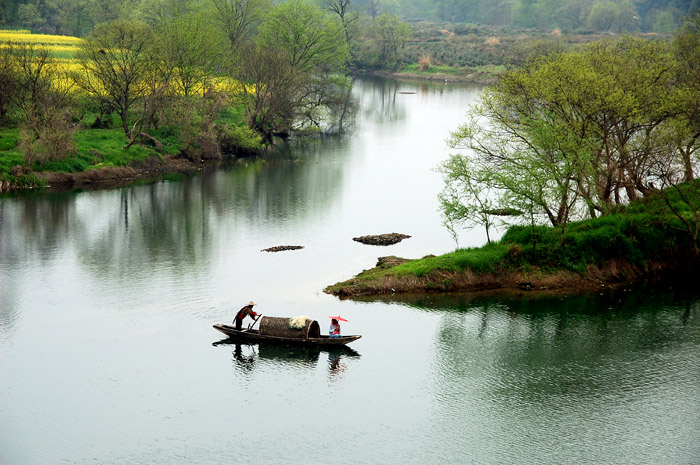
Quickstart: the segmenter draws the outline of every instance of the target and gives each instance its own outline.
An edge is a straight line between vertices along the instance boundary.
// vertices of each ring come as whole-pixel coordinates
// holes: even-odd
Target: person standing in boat
[[[258,314],[252,310],[255,303],[251,300],[248,305],[240,309],[236,315],[234,321],[236,330],[241,330],[243,320],[246,316],[250,316],[254,320]]]
[[[329,336],[332,338],[337,338],[341,337],[341,332],[339,323],[337,319],[333,318],[330,325],[329,330]]]

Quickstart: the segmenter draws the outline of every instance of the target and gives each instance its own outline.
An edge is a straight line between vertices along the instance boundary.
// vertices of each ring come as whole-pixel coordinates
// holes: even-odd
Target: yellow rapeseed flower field
[[[33,34],[29,31],[0,30],[0,42],[22,43],[29,44],[34,44],[70,46],[74,47],[81,43],[83,39],[77,37],[56,35],[38,34]]]
[[[17,44],[26,44],[44,47],[54,55],[57,64],[62,72],[56,85],[61,88],[70,88],[72,92],[78,93],[82,91],[73,83],[73,76],[77,73],[85,73],[84,67],[74,58],[83,39],[77,37],[41,34],[33,34],[28,30],[6,30],[0,29],[0,47],[5,47]],[[239,93],[243,91],[241,83],[234,79],[224,76],[212,77],[210,82],[216,91],[231,94]],[[249,92],[254,90],[247,86]]]

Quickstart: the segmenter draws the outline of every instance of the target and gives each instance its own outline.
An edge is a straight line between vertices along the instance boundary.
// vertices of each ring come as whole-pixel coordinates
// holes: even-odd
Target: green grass
[[[49,161],[42,164],[34,163],[32,169],[37,172],[42,171],[72,173],[104,167],[122,167],[136,161],[141,161],[153,156],[162,157],[161,153],[151,146],[135,144],[128,149],[125,148],[127,141],[122,130],[117,128],[111,129],[84,129],[77,132],[74,139],[77,149],[77,153],[62,161]],[[19,128],[2,128],[0,132],[0,179],[14,179],[10,172],[15,165],[25,166],[24,156],[18,147],[19,137]],[[164,145],[163,153],[172,155],[179,153],[179,147],[176,137],[161,130],[163,134],[156,134]]]
[[[439,277],[441,272],[463,272],[470,270],[476,273],[495,273],[510,269],[532,270],[537,269],[543,272],[562,270],[585,273],[589,265],[604,264],[607,260],[623,259],[634,265],[645,269],[650,261],[665,261],[670,257],[687,256],[692,253],[692,244],[682,222],[665,206],[662,195],[670,199],[677,210],[686,214],[689,220],[693,211],[700,211],[700,180],[680,187],[680,191],[670,190],[634,203],[607,216],[573,222],[567,225],[565,239],[562,245],[562,231],[560,227],[542,226],[511,226],[499,242],[488,244],[478,248],[460,249],[444,255],[414,260],[389,268],[375,268],[361,273],[353,280],[327,287],[329,291],[336,292],[348,286],[355,287],[372,286],[389,277]],[[450,287],[448,282],[438,282],[436,286]],[[681,199],[681,191],[691,205]]]
[[[392,274],[401,275],[410,275],[421,277],[426,275],[436,270],[463,272],[469,269],[475,272],[486,272],[495,271],[497,265],[502,262],[508,252],[508,246],[500,243],[492,243],[479,248],[461,249],[455,251],[441,256],[431,257],[413,261],[399,265],[391,269]]]
[[[23,154],[16,148],[19,137],[19,130],[15,128],[4,129],[0,129],[0,179],[6,179],[14,166],[23,164],[24,162]]]

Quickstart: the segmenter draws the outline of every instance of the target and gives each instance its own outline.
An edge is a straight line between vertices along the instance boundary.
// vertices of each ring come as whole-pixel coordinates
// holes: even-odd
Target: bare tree
[[[115,21],[98,25],[87,40],[82,45],[78,55],[83,71],[75,74],[75,79],[79,86],[102,106],[115,109],[120,116],[123,129],[131,147],[138,136],[159,145],[148,133],[154,116],[167,88],[171,71],[163,66],[163,60],[155,56],[153,46],[154,42],[151,29],[142,23],[121,21]]]
[[[217,12],[217,16],[222,28],[228,39],[231,50],[236,51],[245,40],[250,33],[253,26],[259,19],[263,3],[261,0],[211,0]]]
[[[350,42],[350,33],[349,26],[359,17],[350,10],[350,6],[351,0],[326,0],[324,2],[326,9],[338,15],[343,26],[345,34],[346,40]]]

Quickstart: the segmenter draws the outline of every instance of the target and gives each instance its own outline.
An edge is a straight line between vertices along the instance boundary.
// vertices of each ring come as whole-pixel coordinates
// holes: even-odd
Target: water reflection
[[[362,117],[375,123],[387,123],[402,120],[407,117],[407,110],[399,92],[402,87],[398,81],[388,79],[374,78],[360,80],[354,84],[362,89],[361,95],[360,106],[362,110]]]
[[[318,159],[327,147],[319,143],[293,161],[276,158],[239,164],[226,169],[194,176],[186,176],[181,182],[160,182],[148,185],[133,186],[110,192],[53,194],[48,196],[21,195],[11,201],[0,201],[0,223],[2,227],[0,245],[0,264],[6,267],[16,267],[22,260],[50,261],[67,249],[80,249],[79,260],[89,270],[127,274],[136,269],[143,269],[143,262],[180,267],[190,263],[208,263],[222,229],[236,231],[244,224],[256,224],[263,229],[304,222],[309,215],[323,215],[332,205],[342,187],[342,164],[337,163],[320,166]]]
[[[227,338],[213,343],[214,346],[228,346],[233,345],[233,359],[235,370],[247,375],[257,369],[266,370],[313,370],[318,367],[321,354],[327,354],[328,360],[327,366],[330,379],[341,376],[348,368],[345,360],[360,357],[358,352],[346,346],[335,348],[324,348],[300,346],[290,346],[278,344],[241,344]]]

